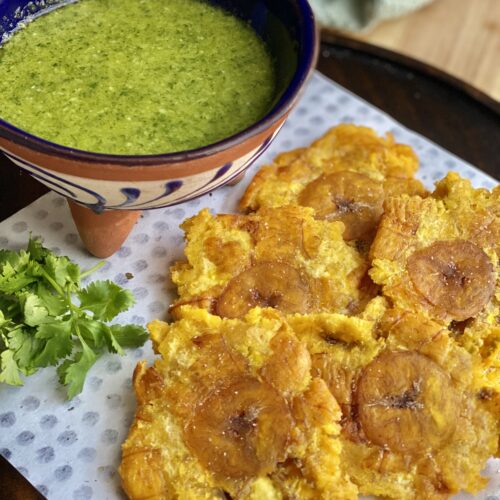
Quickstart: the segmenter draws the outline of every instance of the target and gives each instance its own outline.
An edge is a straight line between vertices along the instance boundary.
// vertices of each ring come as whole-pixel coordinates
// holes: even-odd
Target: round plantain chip
[[[271,473],[279,461],[283,460],[292,425],[292,420],[286,400],[272,386],[248,375],[243,375],[228,386],[216,390],[194,411],[194,415],[184,429],[184,440],[203,465],[221,479],[243,479]]]
[[[373,180],[365,175],[349,171],[341,171],[328,175],[323,175],[308,185],[301,193],[299,197],[299,203],[303,206],[312,207],[315,211],[318,218],[343,221],[345,225],[344,240],[371,239],[383,212],[384,191],[382,183]]]
[[[271,307],[286,313],[307,313],[312,307],[312,298],[309,283],[301,273],[293,267],[287,264],[275,261],[257,264],[244,271],[231,280],[217,301],[216,311],[219,316],[229,318],[241,318],[251,309],[255,307]]]
[[[416,251],[409,257],[407,265],[408,272],[413,283],[420,294],[434,306],[444,310],[454,321],[463,321],[474,316],[481,311],[493,295],[495,286],[493,266],[489,258],[481,248],[472,242],[461,240],[452,241],[438,241],[423,249]]]
[[[365,435],[372,443],[395,452],[407,454],[424,454],[428,451],[436,449],[446,442],[454,432],[456,427],[456,413],[459,406],[459,396],[451,381],[450,376],[437,364],[425,356],[413,351],[385,351],[365,367],[358,382],[357,393],[358,417]]]

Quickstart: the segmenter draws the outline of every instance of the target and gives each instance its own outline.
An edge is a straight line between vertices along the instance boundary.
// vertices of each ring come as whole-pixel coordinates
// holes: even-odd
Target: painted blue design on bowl
[[[57,192],[63,196],[69,196],[77,200],[77,195],[72,191],[47,177],[55,177],[49,174],[44,170],[40,169],[26,161],[21,159],[18,157],[9,153],[4,153],[7,158],[8,158],[20,168],[24,171],[31,176],[36,178],[52,186],[52,189]],[[32,168],[42,172],[43,175],[33,172],[28,168]],[[59,190],[64,192],[60,193]]]
[[[264,142],[261,147],[261,149],[267,150],[268,146],[269,147],[273,140],[275,136],[274,135],[269,137],[264,141]]]
[[[44,177],[21,167],[20,167],[31,176],[37,179],[46,184],[52,186],[52,190],[63,196],[70,197],[74,199],[78,199],[75,193],[51,180]]]
[[[54,190],[63,195],[68,196],[97,213],[101,213],[108,209],[144,209],[144,205],[149,205],[170,196],[181,188],[185,184],[180,180],[166,182],[164,192],[155,198],[135,204],[142,194],[140,189],[129,187],[121,188],[120,191],[126,198],[124,202],[117,205],[108,205],[105,197],[96,192],[59,177],[11,153],[5,153],[7,157],[26,166],[26,171],[31,175],[42,180],[52,186]],[[190,192],[176,200],[174,204],[165,199],[165,203],[151,208],[160,208],[175,205],[204,195],[216,188],[224,185],[237,177],[242,173],[266,151],[271,144],[276,134],[273,134],[267,138],[251,157],[222,182],[214,186],[215,182],[220,179],[234,167],[234,163],[228,163],[219,169],[213,178],[195,191]],[[97,199],[95,203],[82,203],[75,193],[63,185],[71,186]],[[30,169],[40,172],[42,175],[31,171]]]
[[[169,196],[180,189],[183,185],[183,181],[179,180],[175,180],[177,181],[171,181],[166,184],[166,189],[164,194],[163,197],[165,197]]]
[[[151,200],[146,201],[138,204],[136,204],[132,207],[130,207],[135,209],[143,207],[143,206],[157,201],[164,198],[167,198],[180,189],[183,185],[183,181],[178,180],[174,181],[170,181],[165,184],[165,191],[159,196]],[[161,206],[160,206],[156,208],[161,208]],[[167,205],[168,207],[168,202]]]
[[[225,185],[240,175],[260,157],[270,146],[277,133],[277,132],[267,138],[264,142],[250,158],[245,162],[226,179],[218,184],[214,186],[214,182],[223,176],[219,176],[214,178],[196,190],[176,200],[176,204],[199,197],[217,188]],[[225,173],[226,173],[235,165],[232,163]],[[227,166],[227,163],[221,170]],[[208,190],[206,186],[210,186]]]
[[[46,170],[26,160],[21,158],[14,154],[5,152],[5,155],[9,158],[21,163],[27,167],[26,170],[31,176],[34,173],[29,170],[31,169],[41,173],[40,177],[42,177],[47,181],[46,177],[53,179],[52,183],[58,186],[62,189],[64,189],[64,185],[70,186],[74,188],[82,191],[92,197],[96,198],[96,204],[89,204],[88,207],[99,207],[95,209],[91,208],[100,214],[104,209],[106,202],[105,198],[99,194],[87,188],[83,187],[68,180],[57,176]],[[74,198],[77,202],[80,199],[75,194]]]
[[[233,163],[231,162],[224,165],[224,166],[219,169],[211,181],[212,182],[213,182],[225,175],[232,167],[233,165]]]
[[[229,149],[262,132],[278,122],[290,111],[312,70],[317,56],[317,39],[314,18],[311,8],[306,0],[212,0],[210,1],[252,23],[259,34],[267,43],[276,61],[277,66],[278,92],[277,101],[269,113],[253,125],[243,131],[217,143],[193,150],[160,155],[125,156],[100,154],[73,149],[50,142],[28,133],[0,119],[0,136],[36,151],[77,161],[92,163],[105,163],[130,167],[141,166],[152,166],[176,163],[207,157],[215,153]],[[30,5],[41,6],[49,4],[51,9],[69,2],[54,0],[35,2],[25,0],[0,1],[0,33],[11,31],[24,19],[18,13],[26,13],[30,9]]]
[[[140,190],[136,188],[132,188],[128,187],[130,188],[124,188],[120,189],[120,192],[124,194],[126,197],[126,201],[119,205],[112,208],[114,208],[123,207],[129,205],[138,200],[141,194]]]
[[[101,207],[100,203],[97,204],[97,208],[94,204],[92,210],[96,211],[99,213],[101,213],[103,209],[121,209],[125,207],[130,207],[136,201],[140,198],[141,194],[141,190],[136,188],[127,187],[125,188],[120,188],[119,192],[125,196],[125,200],[121,203],[116,205],[109,205]]]
[[[106,202],[105,198],[101,198],[103,199],[94,204],[83,203],[79,202],[82,205],[93,211],[96,214],[100,214],[104,213],[106,206]]]

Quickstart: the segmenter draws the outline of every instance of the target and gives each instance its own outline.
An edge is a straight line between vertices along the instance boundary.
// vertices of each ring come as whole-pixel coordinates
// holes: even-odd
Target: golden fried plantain
[[[375,282],[382,286],[383,293],[398,307],[410,311],[417,311],[448,326],[452,322],[471,320],[478,326],[482,323],[492,325],[500,313],[498,271],[498,237],[494,233],[494,226],[500,223],[500,190],[473,189],[469,181],[460,178],[457,174],[451,173],[438,183],[435,191],[430,198],[403,195],[391,198],[385,202],[385,212],[370,252],[372,263],[370,275]]]
[[[246,213],[265,207],[274,207],[290,205],[300,205],[315,208],[317,218],[345,221],[345,240],[371,241],[380,219],[384,197],[405,193],[425,196],[427,192],[421,183],[413,177],[418,168],[418,159],[410,147],[394,143],[392,136],[381,138],[371,129],[352,125],[341,125],[332,129],[308,148],[279,156],[272,165],[264,167],[255,176],[240,202],[240,210]]]
[[[383,448],[402,453],[423,454],[438,448],[449,439],[456,429],[455,411],[459,404],[459,396],[452,384],[449,375],[438,365],[425,356],[413,351],[384,351],[363,370],[357,383],[356,402],[359,420],[363,431],[369,441]]]
[[[383,211],[384,192],[382,183],[373,180],[365,175],[348,171],[341,171],[327,176],[323,175],[305,187],[299,196],[298,201],[300,205],[313,208],[317,218],[331,220],[341,220],[345,226],[343,235],[345,240],[371,240]]]
[[[409,257],[407,267],[410,278],[418,291],[433,305],[445,311],[454,321],[463,321],[478,314],[491,299],[495,288],[494,271],[491,261],[485,252],[475,244],[464,240],[453,240],[451,241],[437,241],[429,246],[416,251]]]
[[[281,314],[271,309],[254,308],[244,319],[224,319],[211,315],[205,310],[187,306],[180,308],[180,320],[170,325],[159,321],[152,322],[149,326],[155,349],[161,356],[150,369],[140,363],[133,379],[138,401],[136,417],[124,446],[120,472],[125,490],[131,499],[150,497],[166,499],[183,498],[201,498],[214,499],[226,496],[243,499],[295,497],[357,499],[357,489],[340,469],[340,410],[323,381],[312,377],[310,355],[286,322]],[[291,479],[289,466],[297,463]]]
[[[365,258],[354,248],[346,243],[341,236],[345,226],[340,222],[321,221],[314,218],[312,209],[304,207],[283,207],[272,209],[263,209],[258,213],[245,216],[239,215],[224,215],[212,216],[206,209],[183,224],[187,241],[185,251],[188,262],[178,262],[172,269],[172,280],[178,287],[180,298],[172,306],[171,311],[175,318],[181,305],[192,304],[224,317],[235,318],[244,316],[249,309],[256,306],[276,308],[286,313],[317,311],[335,311],[354,314],[371,298],[372,289],[362,286],[366,278],[367,264]]]
[[[486,482],[481,473],[486,461],[497,450],[499,434],[495,395],[488,403],[477,398],[479,378],[475,371],[476,362],[474,356],[458,345],[443,325],[415,312],[391,308],[386,300],[379,296],[366,307],[362,318],[323,313],[291,316],[287,319],[299,339],[305,342],[311,354],[313,376],[322,378],[336,398],[342,411],[342,452],[341,467],[358,486],[361,494],[401,499],[428,498],[446,498],[461,490],[475,492],[484,487]]]
[[[246,479],[269,474],[276,469],[278,462],[284,460],[292,426],[292,418],[285,398],[268,384],[248,375],[243,375],[228,386],[223,385],[217,388],[195,409],[194,414],[184,427],[184,441],[204,467],[220,479]]]
[[[219,316],[230,318],[238,318],[243,316],[251,309],[255,307],[270,307],[286,313],[305,313],[312,309],[313,300],[307,278],[301,275],[299,271],[287,264],[279,262],[263,262],[244,271],[231,280],[217,300],[216,311]]]

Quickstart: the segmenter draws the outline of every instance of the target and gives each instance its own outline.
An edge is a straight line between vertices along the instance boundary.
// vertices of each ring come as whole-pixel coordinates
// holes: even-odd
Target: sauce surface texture
[[[0,118],[26,131],[65,146],[99,153],[137,155],[158,154],[194,149],[222,140],[250,126],[268,112],[275,96],[275,77],[273,61],[264,43],[247,24],[222,10],[200,0],[82,0],[40,17],[12,36],[0,49]]]

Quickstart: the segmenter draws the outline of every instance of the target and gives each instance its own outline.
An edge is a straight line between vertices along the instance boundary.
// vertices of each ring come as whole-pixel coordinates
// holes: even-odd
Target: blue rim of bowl
[[[12,125],[0,118],[0,138],[4,131],[7,139],[15,143],[36,151],[62,157],[66,159],[84,161],[90,163],[103,163],[128,167],[165,165],[204,158],[231,148],[263,132],[282,119],[292,108],[314,68],[317,61],[319,45],[318,35],[313,11],[307,0],[296,0],[301,16],[301,31],[299,35],[299,44],[298,65],[292,80],[273,109],[260,120],[250,127],[230,137],[204,147],[179,152],[153,155],[115,155],[91,152],[63,146],[28,133],[19,128]]]

